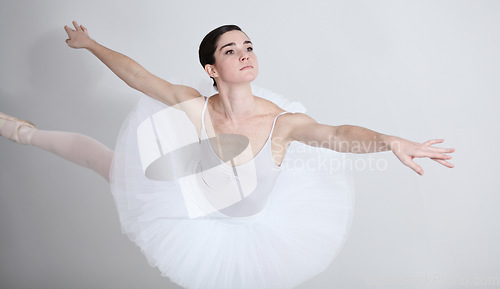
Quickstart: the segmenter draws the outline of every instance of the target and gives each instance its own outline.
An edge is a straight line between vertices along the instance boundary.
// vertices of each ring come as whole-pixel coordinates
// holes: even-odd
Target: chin
[[[251,76],[253,77],[247,77],[243,79],[239,79],[241,80],[237,82],[239,83],[246,84],[246,83],[250,84],[252,82],[258,77],[254,76]]]
[[[256,72],[255,74],[251,76],[249,82],[250,80],[250,82],[255,80],[257,78],[258,74]]]

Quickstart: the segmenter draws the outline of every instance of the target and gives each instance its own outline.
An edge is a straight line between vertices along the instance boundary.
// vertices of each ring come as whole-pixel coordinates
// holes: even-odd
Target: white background
[[[88,28],[91,37],[106,46],[130,56],[159,77],[208,78],[198,61],[198,45],[205,34],[222,24],[237,24],[249,35],[259,58],[260,74],[255,84],[302,102],[318,122],[334,125],[353,124],[420,142],[435,138],[444,138],[446,142],[437,146],[457,148],[452,161],[457,167],[449,169],[431,160],[416,159],[426,173],[420,177],[389,152],[349,157],[364,160],[354,169],[356,180],[356,206],[350,235],[342,252],[327,270],[303,284],[298,288],[498,288],[500,284],[500,216],[498,212],[500,187],[498,164],[500,73],[500,1],[143,1],[3,0],[0,5],[0,111],[32,121],[41,129],[71,131],[87,134],[112,148],[122,121],[141,95],[127,86],[88,51],[67,48],[64,28],[74,19]],[[99,175],[36,148],[18,145],[0,138],[0,288],[180,288],[149,266],[137,247],[121,234],[118,219],[107,183]],[[372,170],[367,165],[370,161],[383,166]]]

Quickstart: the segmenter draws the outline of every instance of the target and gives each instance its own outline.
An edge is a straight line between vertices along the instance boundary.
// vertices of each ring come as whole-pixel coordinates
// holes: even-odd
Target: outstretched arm
[[[451,168],[455,166],[448,161],[452,157],[446,154],[456,151],[452,148],[442,148],[432,147],[432,145],[445,141],[441,139],[435,139],[422,143],[418,143],[394,136],[386,135],[362,127],[350,125],[332,126],[317,123],[313,118],[301,113],[297,113],[291,116],[289,130],[290,139],[295,140],[313,146],[327,148],[340,152],[359,153],[371,153],[391,150],[401,162],[412,169],[419,174],[423,176],[423,169],[412,160],[415,158],[429,158],[447,167]]]
[[[172,84],[152,74],[131,58],[105,47],[89,37],[87,28],[73,21],[74,29],[64,26],[69,38],[65,40],[69,47],[76,48],[82,48],[86,49],[92,53],[98,58],[120,78],[129,86],[151,97],[161,101],[171,106],[190,99],[200,96],[199,92],[190,87]]]

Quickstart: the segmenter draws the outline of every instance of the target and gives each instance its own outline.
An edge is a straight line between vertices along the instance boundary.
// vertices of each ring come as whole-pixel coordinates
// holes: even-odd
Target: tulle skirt
[[[147,166],[161,157],[160,142],[175,143],[181,133],[195,140],[197,135],[194,127],[185,116],[184,120],[165,104],[144,96],[125,120],[118,136],[110,177],[111,188],[123,232],[139,247],[151,266],[158,268],[161,274],[180,286],[190,289],[265,289],[290,289],[324,271],[340,251],[349,231],[353,210],[354,194],[351,176],[341,168],[344,155],[328,149],[318,148],[294,142],[289,146],[282,163],[282,170],[277,179],[266,208],[257,214],[248,217],[232,218],[216,212],[208,212],[203,201],[187,195],[183,187],[182,174],[177,177],[174,171],[166,180],[156,180],[146,176]],[[289,100],[268,90],[252,86],[254,95],[273,101],[285,110],[295,112],[305,112],[303,104]],[[175,115],[175,126],[167,121],[162,121],[164,136],[154,135],[145,125],[152,116],[170,111]],[[204,96],[213,94],[209,83],[202,85],[183,82],[198,89]]]

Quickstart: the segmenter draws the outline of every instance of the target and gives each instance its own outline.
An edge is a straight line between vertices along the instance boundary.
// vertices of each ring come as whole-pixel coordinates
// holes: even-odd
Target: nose
[[[240,61],[248,60],[249,58],[249,56],[248,52],[244,51],[240,56]]]

